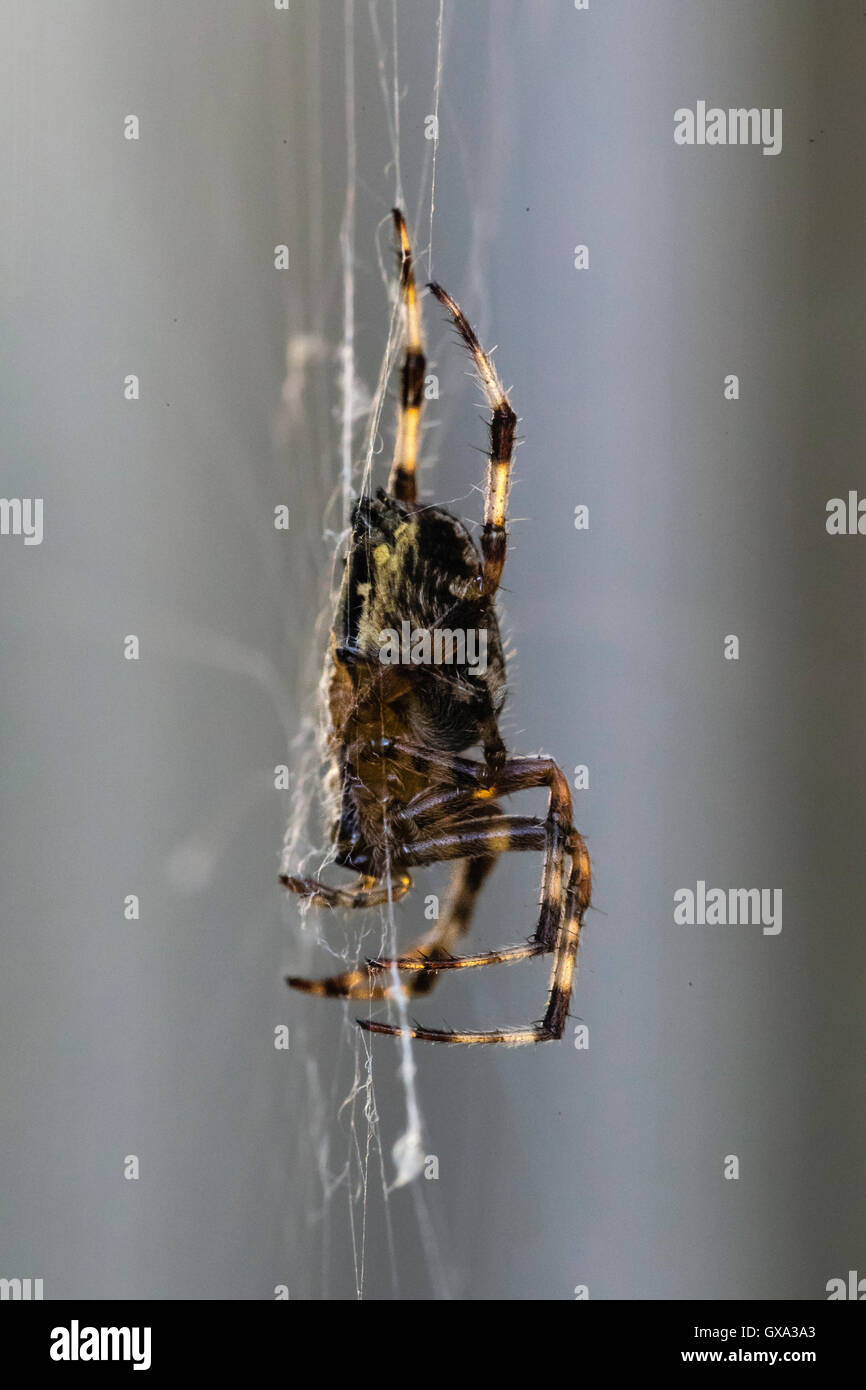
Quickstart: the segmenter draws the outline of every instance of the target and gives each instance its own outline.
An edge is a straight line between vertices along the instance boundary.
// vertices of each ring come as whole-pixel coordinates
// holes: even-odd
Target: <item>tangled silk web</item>
[[[339,534],[325,532],[335,542],[332,596],[340,557],[345,551],[353,498],[372,487],[374,460],[382,449],[383,415],[390,377],[401,347],[401,324],[393,257],[389,255],[390,206],[405,206],[400,153],[400,100],[398,0],[371,0],[364,12],[351,0],[344,0],[345,142],[346,184],[340,239],[342,339],[332,346],[315,334],[290,339],[287,349],[287,372],[283,392],[285,429],[298,421],[306,371],[316,365],[337,375],[339,386],[339,440],[334,439],[334,456],[339,452]],[[405,1119],[398,1137],[390,1145],[390,1169],[385,1157],[375,1096],[371,1039],[356,1026],[344,1005],[343,1036],[353,1051],[349,1092],[340,1101],[323,1088],[313,1047],[300,1028],[294,1034],[306,1057],[308,1104],[304,1122],[311,1131],[322,1187],[324,1213],[334,1192],[346,1188],[357,1296],[364,1293],[368,1192],[371,1169],[379,1172],[391,1253],[389,1193],[411,1183],[416,1214],[431,1277],[439,1295],[447,1294],[429,1217],[417,1179],[424,1167],[423,1126],[411,1040],[405,1035],[396,1045]],[[358,145],[356,97],[356,41],[359,23],[368,21],[377,58],[378,80],[391,157],[381,195],[389,211],[380,219],[376,241],[379,271],[391,303],[388,334],[377,379],[372,389],[360,380],[356,368],[356,320]],[[283,848],[283,871],[319,874],[332,860],[334,851],[320,845],[305,852],[320,800],[321,749],[317,721],[310,717],[293,740],[292,808]],[[429,96],[433,138],[427,140],[414,225],[418,239],[427,234],[427,245],[416,245],[416,259],[432,272],[439,110],[443,64],[445,0],[431,8],[430,46],[432,79]],[[303,910],[306,928],[318,946],[344,963],[338,968],[355,968],[365,955],[398,956],[394,902],[389,899],[371,930],[369,912],[360,928],[354,920],[343,952],[334,948],[333,916]],[[396,967],[392,967],[392,1000],[400,1025],[408,1026],[407,1002]],[[333,1154],[332,1129],[336,1116],[348,1121],[348,1153]],[[315,660],[320,660],[325,649],[331,602],[321,613],[315,636]],[[393,1053],[377,1053],[378,1065],[393,1066]],[[314,679],[311,671],[309,681],[312,704]],[[377,944],[369,939],[378,930]]]

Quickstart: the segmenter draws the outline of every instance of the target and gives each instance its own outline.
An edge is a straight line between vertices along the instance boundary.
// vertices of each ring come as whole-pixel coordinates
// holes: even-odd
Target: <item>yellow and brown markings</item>
[[[392,214],[397,238],[400,263],[400,295],[404,326],[403,364],[401,370],[401,389],[394,454],[388,485],[389,494],[410,505],[415,504],[417,493],[416,472],[426,363],[412,255],[405,219],[398,208]]]
[[[517,418],[491,359],[483,350],[475,333],[459,306],[440,285],[433,283],[427,287],[447,309],[473,360],[491,412],[490,429],[490,448],[485,498],[482,541],[484,592],[491,595],[498,588],[504,566],[507,540],[506,533],[507,507]]]

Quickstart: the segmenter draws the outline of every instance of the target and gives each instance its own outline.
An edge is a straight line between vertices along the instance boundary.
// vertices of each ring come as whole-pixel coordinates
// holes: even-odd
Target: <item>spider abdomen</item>
[[[458,519],[440,507],[409,508],[381,491],[374,497],[362,497],[353,508],[351,541],[335,618],[331,656],[335,668],[330,682],[332,722],[337,730],[349,720],[362,729],[370,718],[380,722],[383,700],[393,735],[452,752],[462,751],[479,742],[505,701],[505,665],[494,601],[482,591],[482,561],[469,533]],[[351,679],[352,711],[345,709]]]

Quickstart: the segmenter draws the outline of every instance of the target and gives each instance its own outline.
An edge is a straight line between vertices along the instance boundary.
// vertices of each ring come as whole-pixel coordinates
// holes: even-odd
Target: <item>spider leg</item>
[[[571,800],[567,780],[552,758],[511,758],[496,772],[486,764],[445,754],[433,754],[398,740],[391,745],[421,771],[434,767],[451,772],[459,785],[420,794],[406,806],[399,820],[413,824],[417,837],[395,851],[395,888],[404,881],[403,866],[465,859],[442,923],[405,956],[322,980],[288,979],[289,984],[306,992],[343,998],[384,999],[393,992],[393,982],[383,978],[384,969],[394,964],[408,975],[405,988],[409,995],[429,993],[442,969],[458,969],[517,960],[551,951],[555,952],[547,1008],[543,1021],[526,1027],[463,1032],[429,1029],[419,1025],[405,1032],[420,1041],[522,1045],[562,1037],[568,1012],[581,926],[591,895],[590,861],[583,840],[571,824]],[[450,949],[468,929],[475,900],[497,854],[511,850],[545,850],[541,911],[535,936],[525,944],[464,957],[453,956]],[[541,785],[549,789],[548,819],[502,816],[492,803],[486,820],[477,815],[495,797]],[[285,883],[296,891],[344,892],[348,898],[352,890],[328,890],[314,880],[291,880]],[[357,1021],[366,1030],[399,1037],[401,1028],[369,1019]],[[387,886],[362,878],[359,892],[388,894]],[[571,870],[563,901],[565,858],[571,859]],[[470,807],[478,818],[464,821]]]
[[[475,333],[457,304],[439,284],[431,283],[427,287],[447,309],[473,360],[491,412],[490,431],[491,436],[484,509],[484,523],[482,535],[483,576],[483,592],[491,596],[499,586],[505,560],[507,504],[517,417],[490,358],[483,350]]]
[[[571,995],[581,926],[591,897],[591,866],[584,841],[571,824],[571,797],[566,778],[552,758],[511,758],[493,779],[480,775],[475,790],[464,787],[422,794],[405,808],[417,823],[432,815],[434,833],[425,841],[417,840],[403,851],[404,858],[411,863],[430,862],[435,858],[449,858],[461,852],[472,857],[485,844],[500,851],[545,847],[540,919],[534,938],[527,944],[441,962],[430,960],[422,967],[425,973],[495,964],[553,951],[554,957],[546,1011],[542,1021],[524,1028],[461,1032],[430,1029],[418,1025],[404,1032],[416,1040],[447,1043],[525,1045],[562,1038]],[[435,833],[436,821],[466,810],[469,804],[541,785],[549,788],[548,816],[546,822],[496,815],[486,824],[476,824],[453,831]],[[371,1020],[357,1020],[366,1030],[396,1037],[404,1034],[400,1027]],[[571,859],[571,869],[563,901],[563,882],[566,857]],[[409,962],[397,961],[398,968],[411,969]]]
[[[397,500],[411,504],[417,502],[416,465],[426,363],[411,249],[404,216],[399,209],[394,209],[392,215],[399,245],[400,265],[400,292],[404,322],[404,355],[401,376],[401,395],[394,452],[387,490]]]
[[[532,1025],[525,1028],[504,1029],[493,1031],[473,1031],[439,1030],[418,1026],[404,1029],[398,1026],[365,1019],[356,1019],[357,1024],[367,1032],[396,1037],[405,1037],[422,1041],[458,1044],[488,1044],[523,1045],[550,1040],[542,1031],[542,1025]]]
[[[467,931],[476,899],[482,885],[494,863],[492,858],[467,861],[456,878],[454,892],[440,924],[414,947],[414,951],[425,958],[447,957],[450,948],[459,936]],[[302,992],[334,998],[384,999],[393,991],[394,982],[384,977],[380,970],[369,965],[322,979],[310,979],[303,977],[287,977],[287,985]],[[416,968],[416,978],[407,980],[404,987],[409,995],[429,993],[436,983],[437,975],[424,973]]]
[[[430,973],[445,969],[470,968],[521,960],[553,950],[561,911],[565,859],[571,819],[571,799],[567,781],[554,760],[544,757],[510,759],[489,785],[441,790],[424,793],[410,801],[404,809],[401,819],[420,825],[466,812],[471,805],[487,802],[494,797],[542,786],[549,789],[548,815],[544,824],[546,833],[545,860],[541,897],[541,911],[536,932],[529,942],[463,957],[443,957],[440,952],[423,964],[423,971]],[[394,961],[399,970],[419,969],[415,952]],[[370,962],[375,968],[389,968],[393,961],[385,959]],[[465,837],[468,828],[465,824],[458,832]],[[480,774],[484,765],[476,764]]]
[[[453,910],[447,913],[442,928],[420,949],[431,961],[437,957],[448,959],[450,946],[466,925],[477,894],[495,855],[508,849],[540,849],[546,846],[547,830],[545,822],[527,818],[498,816],[469,830],[444,832],[426,840],[419,841],[401,851],[401,864],[408,856],[411,863],[429,863],[451,858],[461,858],[469,861],[458,887]],[[288,977],[287,984],[304,992],[328,997],[380,999],[387,997],[393,986],[381,969],[366,967],[323,979]],[[409,994],[429,992],[436,978],[436,973],[421,970],[407,985]],[[386,887],[361,890],[387,894]],[[469,868],[474,861],[482,867],[473,874]]]
[[[540,818],[502,815],[495,815],[488,820],[472,821],[468,827],[451,826],[438,830],[434,826],[427,836],[401,846],[398,852],[400,866],[427,865],[454,859],[468,859],[519,851],[540,851],[546,849],[546,822]]]
[[[409,955],[397,958],[384,958],[368,959],[368,965],[375,970],[384,970],[395,966],[398,970],[430,973],[519,961],[547,952],[550,948],[538,941],[531,941],[524,944],[463,956],[445,956],[441,958]]]
[[[379,905],[388,901],[397,901],[407,893],[412,885],[409,873],[402,872],[394,875],[390,885],[369,877],[362,877],[355,887],[347,889],[332,888],[316,879],[281,875],[280,881],[286,889],[307,898],[314,906],[332,908],[340,907],[363,908]],[[322,979],[311,979],[304,977],[287,977],[287,985],[302,992],[328,997],[347,998],[386,998],[389,986],[381,981],[375,983],[368,968],[353,970]]]
[[[531,818],[498,815],[467,828],[439,832],[402,848],[399,855],[401,863],[426,864],[454,858],[483,861],[504,852],[522,850],[546,850],[545,889],[543,896],[539,933],[547,928],[544,924],[555,915],[555,906],[547,900],[556,876],[547,868],[555,856],[555,842],[551,839],[550,823]],[[460,968],[462,958],[450,956],[438,941],[437,948],[425,953],[429,958],[420,971],[414,956],[416,975],[409,993],[426,992],[422,981],[428,980],[427,991],[437,976],[440,963],[451,961],[445,968]],[[484,953],[483,957],[469,960],[469,964],[491,964],[514,958],[511,951],[520,951],[524,956],[544,953],[550,949],[545,938],[537,934],[530,950],[525,947],[507,948],[506,953]],[[382,1032],[392,1031],[389,1026],[358,1020],[361,1026]],[[412,954],[398,961],[398,968],[412,971]],[[390,961],[377,961],[371,967],[380,977]],[[422,1037],[420,1032],[411,1035]]]
[[[487,765],[462,760],[461,769],[464,786],[422,793],[408,803],[394,823],[413,822],[416,826],[456,817],[461,811],[465,817],[468,807],[476,808],[498,797],[538,787],[547,787],[549,795],[546,824],[550,842],[546,847],[545,878],[542,889],[542,900],[548,907],[539,923],[535,938],[545,942],[552,949],[561,903],[567,835],[571,827],[572,813],[571,796],[567,780],[554,760],[544,756],[511,758],[499,769],[490,769]]]
[[[572,990],[581,930],[591,897],[591,866],[588,852],[583,837],[573,828],[569,837],[569,851],[573,860],[567,888],[564,918],[557,938],[546,1011],[541,1027],[545,1038],[558,1039],[563,1035]]]
[[[308,900],[312,906],[327,908],[345,907],[355,909],[363,909],[383,904],[390,900],[396,902],[403,898],[411,888],[411,876],[402,871],[394,877],[390,885],[369,877],[362,877],[356,885],[347,889],[328,886],[315,878],[281,875],[279,880],[284,888]]]
[[[459,938],[468,933],[478,895],[495,862],[495,856],[466,860],[455,872],[450,896],[441,923],[411,948],[405,957],[397,958],[396,965],[399,970],[414,973],[408,991],[413,995],[430,994],[437,981],[436,964],[457,960],[451,953]],[[385,959],[367,963],[377,972],[391,967],[391,960]]]
[[[324,997],[350,999],[385,999],[392,987],[391,982],[384,981],[381,976],[377,980],[370,969],[366,966],[329,977],[312,979],[305,977],[286,977],[286,985],[303,993]]]
[[[575,830],[569,835],[569,851],[572,857],[572,866],[567,888],[564,919],[558,931],[546,1010],[543,1021],[524,1027],[487,1031],[434,1030],[417,1025],[408,1029],[370,1020],[357,1019],[360,1026],[370,1032],[393,1036],[405,1036],[422,1041],[462,1044],[503,1044],[507,1046],[527,1045],[559,1039],[563,1035],[572,990],[581,926],[590,901],[591,885],[590,863],[584,842]]]

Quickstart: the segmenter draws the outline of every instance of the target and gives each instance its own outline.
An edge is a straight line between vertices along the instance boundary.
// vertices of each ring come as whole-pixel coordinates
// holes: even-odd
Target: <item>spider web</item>
[[[403,347],[391,207],[400,206],[408,219],[419,286],[432,277],[440,151],[439,114],[447,121],[445,151],[464,179],[462,216],[470,216],[462,281],[476,305],[484,304],[483,248],[489,232],[474,193],[463,135],[443,86],[450,39],[461,39],[460,13],[446,0],[428,0],[421,22],[412,14],[410,68],[422,74],[422,93],[412,89],[414,120],[406,121],[407,87],[401,73],[401,49],[411,22],[396,0],[344,0],[341,31],[343,100],[340,133],[346,172],[338,229],[319,213],[326,260],[332,258],[333,271],[323,271],[317,303],[340,301],[340,338],[330,340],[323,319],[313,316],[308,333],[289,339],[283,402],[304,430],[300,401],[310,401],[309,374],[317,371],[328,379],[327,402],[317,404],[317,423],[324,436],[323,468],[336,482],[325,512],[325,540],[331,548],[330,576],[305,676],[308,708],[313,708],[353,500],[384,482],[395,428],[394,373]],[[372,1221],[384,1223],[375,1240],[387,1243],[393,1292],[400,1290],[391,1207],[396,1189],[407,1188],[434,1296],[450,1297],[449,1280],[424,1192],[425,1126],[413,1042],[406,1037],[378,1046],[354,1021],[367,1005],[358,1000],[339,1005],[329,1001],[316,1016],[307,1009],[293,1034],[306,1059],[306,1097],[302,1124],[305,1154],[314,1160],[320,1189],[310,1215],[322,1228],[322,1286],[325,1290],[336,1202],[345,1200],[356,1296],[364,1297]],[[304,974],[330,974],[356,968],[367,956],[398,956],[398,914],[391,900],[378,912],[330,913],[300,908],[302,931],[293,933]],[[322,842],[317,816],[322,751],[312,718],[293,742],[294,781],[292,811],[283,849],[283,870],[318,875],[333,861],[333,849]],[[484,138],[491,183],[507,152],[508,116],[494,101]],[[392,969],[389,1005],[392,1021],[405,1029],[412,1021],[398,972]],[[334,1032],[342,1008],[341,1054],[329,1080],[321,1042],[323,1028]],[[310,13],[307,66],[310,73],[328,66],[316,18]],[[314,201],[322,202],[316,153],[325,147],[320,133],[313,138],[309,166]],[[370,164],[370,124],[390,153],[384,165]],[[429,414],[420,449],[420,487],[433,449]],[[379,365],[370,370],[369,343],[382,340],[382,299],[389,309]],[[435,138],[427,138],[417,122],[419,109],[433,117]],[[291,898],[286,909],[290,924],[299,921],[298,901]],[[378,269],[376,319],[369,308]],[[400,1113],[394,1112],[392,1083],[396,1074]],[[438,422],[453,407],[438,401]],[[493,34],[489,62],[495,67],[497,38]],[[382,1091],[391,1105],[379,1111]],[[466,395],[454,392],[462,410]]]
[[[290,407],[297,399],[299,373],[318,360],[333,365],[338,382],[339,484],[331,509],[340,515],[340,533],[325,532],[335,546],[329,597],[318,624],[318,658],[323,650],[337,578],[337,559],[345,550],[353,500],[373,487],[374,473],[390,443],[390,423],[384,419],[392,373],[402,349],[402,331],[391,237],[390,205],[406,208],[401,162],[401,97],[397,0],[373,0],[365,6],[344,0],[344,124],[346,184],[339,238],[343,338],[331,352],[316,333],[311,351],[296,340],[289,342],[284,400]],[[304,1120],[322,1184],[318,1219],[327,1224],[333,1199],[342,1189],[346,1194],[356,1296],[363,1297],[365,1288],[370,1182],[374,1177],[380,1188],[394,1289],[398,1284],[391,1220],[391,1193],[410,1184],[420,1237],[436,1295],[449,1296],[429,1213],[418,1180],[424,1165],[424,1126],[411,1039],[401,1037],[393,1051],[373,1050],[371,1038],[353,1023],[360,1001],[350,1001],[344,1008],[343,1035],[351,1056],[351,1081],[343,1100],[324,1087],[310,1039],[301,1041],[307,1057],[308,1110]],[[360,378],[356,357],[356,308],[359,242],[358,219],[358,119],[356,74],[358,26],[368,23],[377,59],[382,117],[392,156],[382,184],[391,183],[388,209],[376,226],[376,253],[381,281],[390,302],[387,338],[372,392]],[[316,796],[321,754],[312,720],[296,741],[296,776],[292,812],[284,843],[283,864],[292,873],[301,861],[306,872],[320,873],[333,858],[333,850],[319,847],[301,856]],[[335,970],[355,968],[367,955],[398,955],[397,930],[393,899],[379,913],[377,942],[370,943],[372,913],[353,914],[342,951],[332,945],[334,915],[300,911],[317,946],[336,957]],[[438,137],[426,142],[417,207],[408,211],[414,229],[427,227],[427,246],[415,246],[416,265],[431,271]],[[395,1066],[403,1098],[403,1118],[398,1134],[387,1143],[377,1105],[375,1069]],[[431,41],[431,114],[438,123],[447,18],[445,0],[438,1]],[[396,1021],[404,1028],[410,1024],[406,999],[396,968],[391,970]],[[335,1117],[345,1122],[345,1152],[337,1155],[331,1129]]]

